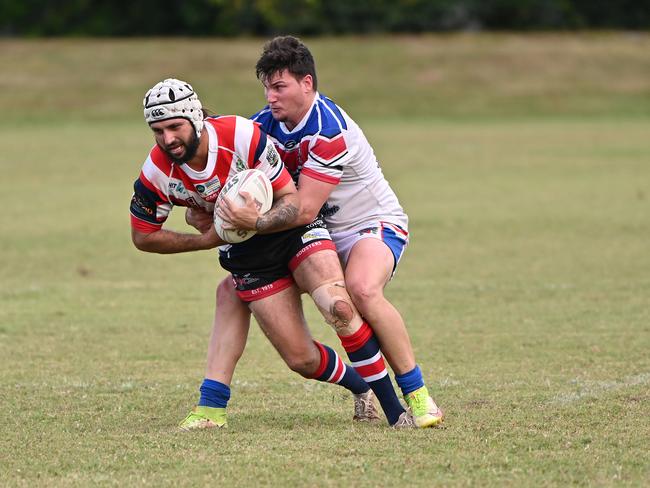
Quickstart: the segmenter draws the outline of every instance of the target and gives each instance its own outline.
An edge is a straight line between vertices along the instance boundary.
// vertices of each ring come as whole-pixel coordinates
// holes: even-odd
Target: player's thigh
[[[293,285],[279,292],[255,301],[250,302],[249,306],[262,330],[273,345],[287,363],[298,362],[313,359],[314,354],[318,353],[308,329],[304,316],[299,291],[296,286]]]
[[[324,284],[340,281],[343,281],[344,277],[343,273],[337,253],[331,249],[325,249],[310,255],[302,261],[292,272],[293,277],[297,285],[302,291],[310,293],[315,289]]]
[[[383,289],[392,275],[394,264],[394,257],[390,249],[382,240],[374,238],[363,238],[355,243],[349,254],[345,270],[345,281],[349,292],[354,300],[362,300],[374,295],[383,293]]]
[[[215,328],[228,328],[237,327],[241,329],[247,330],[250,323],[250,311],[246,303],[241,300],[238,295],[231,276],[225,278],[217,285],[214,324]]]

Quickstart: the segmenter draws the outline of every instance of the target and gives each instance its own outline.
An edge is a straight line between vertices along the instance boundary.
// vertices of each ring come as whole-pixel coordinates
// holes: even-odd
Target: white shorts
[[[395,224],[383,221],[367,222],[367,226],[359,230],[346,231],[338,233],[331,232],[331,236],[336,246],[339,257],[344,269],[353,246],[360,240],[366,238],[373,238],[381,240],[390,250],[394,257],[393,270],[394,274],[400,259],[409,241],[409,235],[407,231]]]

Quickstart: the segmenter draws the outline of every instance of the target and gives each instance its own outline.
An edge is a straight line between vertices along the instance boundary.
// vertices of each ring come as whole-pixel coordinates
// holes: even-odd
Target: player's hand
[[[229,230],[239,229],[244,230],[256,230],[257,221],[260,216],[259,207],[251,195],[247,192],[242,191],[238,194],[244,199],[244,203],[241,207],[237,205],[225,195],[217,202],[215,210],[220,217],[225,221],[223,227],[224,229]]]
[[[187,208],[185,214],[185,219],[187,224],[197,229],[199,232],[204,233],[208,230],[213,227],[213,221],[211,213],[205,211],[201,209],[191,208]]]

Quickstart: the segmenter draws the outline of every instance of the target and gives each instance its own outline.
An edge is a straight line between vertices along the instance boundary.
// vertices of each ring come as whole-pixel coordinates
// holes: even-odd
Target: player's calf
[[[322,285],[316,288],[310,293],[315,303],[328,323],[334,328],[355,369],[374,392],[387,418],[389,424],[393,425],[398,421],[404,409],[399,402],[389,377],[380,351],[379,344],[371,328],[363,321],[346,290],[344,281],[338,280]]]
[[[285,362],[290,369],[295,372],[306,378],[312,378],[314,374],[319,368],[321,361],[320,355],[317,349],[314,346],[313,351],[309,351],[309,355],[292,355],[284,357]]]

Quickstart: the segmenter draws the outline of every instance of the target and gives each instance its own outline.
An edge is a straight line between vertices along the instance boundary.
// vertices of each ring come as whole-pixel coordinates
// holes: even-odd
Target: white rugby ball
[[[222,201],[223,196],[227,196],[236,206],[243,206],[245,201],[243,197],[238,193],[241,191],[248,192],[254,200],[260,213],[265,213],[271,208],[273,200],[273,191],[271,183],[269,179],[264,172],[256,169],[249,169],[237,173],[228,178],[217,199],[213,217],[215,229],[218,235],[225,241],[231,243],[239,243],[251,238],[257,233],[253,230],[229,230],[223,229],[224,220],[216,213],[217,205]]]

